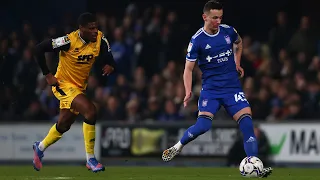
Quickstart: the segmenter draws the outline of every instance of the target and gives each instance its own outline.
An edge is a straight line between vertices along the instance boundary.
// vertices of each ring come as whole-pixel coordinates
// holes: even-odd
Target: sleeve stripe
[[[196,39],[203,31],[203,29],[201,27],[192,37],[192,39]]]
[[[105,36],[103,34],[102,39],[103,40],[104,40],[107,45],[108,51],[109,53],[111,50],[111,48],[109,42]]]
[[[191,61],[193,62],[197,60],[198,59],[192,59],[186,58],[186,60]]]

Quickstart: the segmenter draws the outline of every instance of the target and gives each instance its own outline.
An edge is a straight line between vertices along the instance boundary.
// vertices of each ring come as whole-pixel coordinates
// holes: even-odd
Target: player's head
[[[96,16],[92,14],[87,12],[88,13],[84,13],[79,16],[78,21],[80,32],[83,39],[88,40],[92,42],[96,42],[97,40],[98,30],[98,26]]]
[[[223,6],[218,1],[214,0],[210,0],[204,5],[203,12],[203,16],[202,14],[203,19],[205,22],[205,26],[206,26],[211,29],[217,29],[219,26],[221,22],[223,14]]]

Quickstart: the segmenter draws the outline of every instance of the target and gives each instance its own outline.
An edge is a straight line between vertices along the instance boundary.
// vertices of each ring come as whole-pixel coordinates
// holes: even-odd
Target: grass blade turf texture
[[[208,168],[206,167],[202,168],[182,167],[176,168],[178,167],[107,167],[105,172],[97,173],[97,174],[86,170],[85,166],[45,166],[39,173],[33,170],[32,166],[0,166],[0,180],[73,180],[232,180],[243,179],[237,168]],[[319,169],[279,168],[275,168],[273,174],[267,180],[320,180],[320,173]]]

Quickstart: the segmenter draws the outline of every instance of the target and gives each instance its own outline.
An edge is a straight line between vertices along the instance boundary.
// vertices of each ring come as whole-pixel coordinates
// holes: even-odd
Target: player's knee
[[[247,108],[244,108],[240,110],[236,113],[235,114],[234,116],[233,114],[233,119],[236,121],[238,121],[242,115],[246,114],[251,116],[252,112],[251,113],[251,108],[249,107],[245,107]]]
[[[243,119],[247,118],[251,119],[249,120],[252,121],[252,117],[251,114],[247,113],[244,114],[243,114],[237,119],[237,123],[240,124],[240,123]]]
[[[94,125],[96,122],[97,112],[96,108],[93,104],[88,107],[86,112],[84,116],[85,118],[85,122],[88,124]]]
[[[212,125],[212,119],[214,119],[210,116],[206,115],[200,115],[199,114],[198,119],[196,123],[196,127],[197,125],[198,127],[202,134],[203,133],[204,133],[210,130]]]
[[[62,122],[58,122],[56,125],[56,127],[57,131],[61,133],[62,134],[66,132],[71,128],[71,124],[70,123]]]

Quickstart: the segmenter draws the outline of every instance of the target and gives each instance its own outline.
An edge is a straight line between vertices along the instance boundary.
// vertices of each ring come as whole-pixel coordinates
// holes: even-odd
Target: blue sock
[[[199,115],[197,119],[197,120],[196,124],[193,125],[186,130],[183,136],[180,141],[182,145],[185,145],[190,142],[196,138],[200,135],[205,133],[206,132],[211,129],[212,123],[212,117],[205,115]]]
[[[247,156],[257,156],[258,154],[258,146],[255,134],[254,135],[254,130],[251,115],[249,114],[243,114],[239,119],[238,121],[239,127],[242,133],[243,137],[244,150],[245,150]]]

